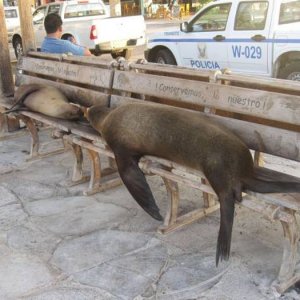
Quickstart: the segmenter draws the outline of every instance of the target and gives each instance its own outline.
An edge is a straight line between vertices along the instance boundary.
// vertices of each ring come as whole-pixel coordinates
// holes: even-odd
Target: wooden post
[[[110,16],[113,17],[117,16],[121,16],[121,1],[119,0],[109,0],[110,8]]]
[[[0,0],[0,55],[0,96],[2,93],[6,96],[8,96],[13,95],[14,91],[14,84],[11,65],[10,61],[9,48],[8,38],[5,20],[4,8],[3,4],[3,0]]]
[[[36,45],[34,32],[33,25],[32,15],[31,4],[31,0],[21,0],[23,1],[18,1],[18,4],[20,16],[21,31],[22,35],[22,40],[23,50],[24,54],[31,50],[36,50]]]

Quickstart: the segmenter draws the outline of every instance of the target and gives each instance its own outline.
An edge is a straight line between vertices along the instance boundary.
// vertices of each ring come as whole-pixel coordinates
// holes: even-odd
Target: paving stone
[[[73,278],[84,284],[91,286],[96,286],[109,292],[123,299],[132,299],[149,290],[149,289],[159,278],[162,270],[166,264],[168,256],[166,247],[155,238],[151,239],[147,236],[148,242],[140,248],[137,242],[140,243],[140,235],[130,233],[132,239],[135,235],[135,240],[126,239],[131,246],[135,246],[135,250],[131,253],[124,253],[123,247],[116,241],[110,241],[110,246],[112,250],[115,243],[122,252],[118,258],[107,257],[105,261],[94,268],[90,268],[85,271],[74,273]],[[123,233],[125,238],[129,234]],[[113,236],[111,232],[109,236]]]
[[[128,255],[124,255],[120,258],[111,260],[108,264],[116,267],[116,269],[120,268],[121,269],[126,269],[142,275],[146,277],[151,278],[154,280],[157,280],[159,276],[161,271],[165,265],[168,260],[167,248],[163,245],[157,240],[153,239],[153,245],[149,244],[146,248],[138,249],[132,254]],[[155,243],[157,244],[155,247]]]
[[[137,251],[137,249],[143,249],[149,247],[149,242],[152,241],[152,237],[148,235],[136,233],[124,232],[113,230],[102,230],[77,238],[71,240],[67,240],[61,243],[54,253],[51,263],[68,274],[73,274],[102,264],[102,263],[110,261],[124,255]]]
[[[37,258],[32,256],[28,256],[15,254],[9,254],[11,255],[1,256],[0,259],[0,299],[16,299],[24,294],[29,292],[33,289],[39,288],[49,284],[55,280],[54,276],[50,272],[46,266]]]
[[[27,226],[18,226],[13,228],[7,232],[7,244],[10,248],[20,252],[26,253],[32,255],[36,255],[46,261],[51,258],[51,256],[57,244],[60,240],[52,234],[48,232],[42,231],[39,229],[34,227],[27,223]]]
[[[8,189],[5,187],[0,185],[0,207],[9,204],[16,203],[18,202],[18,198]]]
[[[118,298],[106,292],[106,291],[95,288],[88,288],[84,287],[80,288],[64,287],[55,288],[38,294],[33,296],[29,296],[21,299],[28,300],[118,300]]]
[[[31,216],[37,216],[41,217],[54,215],[58,214],[65,213],[73,209],[82,209],[94,205],[99,204],[91,197],[80,196],[78,197],[58,197],[27,203],[25,205],[26,209]]]
[[[8,181],[1,184],[6,188],[13,191],[21,200],[26,202],[60,196],[67,196],[69,193],[67,189],[62,187],[54,186],[37,182],[30,179],[30,180],[18,177],[12,181]]]
[[[10,204],[12,205],[7,205],[0,208],[0,226],[1,230],[8,230],[11,228],[21,224],[25,223],[28,217],[27,215],[20,204]]]
[[[30,179],[34,181],[51,185],[59,184],[71,176],[67,175],[69,174],[69,168],[66,169],[66,168],[62,166],[57,162],[52,161],[55,157],[56,156],[49,158],[47,158],[34,162],[31,166],[21,171],[20,177],[24,178],[25,179],[29,177],[30,177]],[[38,167],[37,168],[34,164],[38,165]],[[32,170],[34,170],[33,174]],[[71,159],[71,156],[70,158],[67,159]],[[70,152],[69,155],[71,155]]]
[[[96,203],[87,207],[70,209],[58,214],[40,217],[32,217],[32,221],[39,227],[63,237],[66,236],[82,235],[104,228],[113,228],[117,226],[121,223],[127,221],[130,216],[130,212],[126,209],[109,203]],[[40,201],[40,205],[43,205],[43,201]]]
[[[230,264],[225,262],[220,263],[218,268],[215,264],[215,253],[200,253],[198,254],[189,254],[173,258],[174,262],[166,271],[162,276],[158,284],[157,293],[157,299],[173,299],[175,300],[194,299],[198,297],[200,293],[210,288],[220,280],[227,270]]]
[[[6,152],[6,150],[2,148],[4,143],[0,143],[1,152],[0,153],[1,157],[0,164],[0,174],[3,174],[11,172],[28,167],[28,165],[25,160],[26,154],[22,153],[20,153],[21,151],[19,150]]]
[[[73,277],[80,282],[87,285],[96,286],[109,292],[111,291],[115,295],[120,298],[124,300],[131,300],[145,291],[152,283],[153,279],[146,277],[139,273],[137,273],[127,269],[123,269],[107,264],[103,264],[102,266],[96,267],[84,272],[80,272]]]

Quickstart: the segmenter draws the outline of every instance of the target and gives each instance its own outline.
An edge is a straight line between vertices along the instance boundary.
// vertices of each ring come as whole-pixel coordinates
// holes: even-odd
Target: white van
[[[8,35],[9,42],[11,42],[13,32],[16,27],[20,26],[20,24],[19,11],[17,6],[7,6],[9,7],[4,7],[5,18]]]

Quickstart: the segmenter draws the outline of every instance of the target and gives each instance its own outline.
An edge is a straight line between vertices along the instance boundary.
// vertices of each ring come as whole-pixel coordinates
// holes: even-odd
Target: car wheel
[[[15,55],[17,59],[21,56],[23,55],[23,50],[22,41],[20,37],[16,37],[14,41],[13,48],[14,46]]]
[[[290,64],[289,64],[283,68],[281,70],[279,73],[279,78],[284,79],[292,80],[296,81],[300,81],[300,62],[294,62]]]
[[[176,61],[174,57],[171,52],[165,49],[163,49],[158,51],[155,57],[154,62],[162,64],[177,65]]]

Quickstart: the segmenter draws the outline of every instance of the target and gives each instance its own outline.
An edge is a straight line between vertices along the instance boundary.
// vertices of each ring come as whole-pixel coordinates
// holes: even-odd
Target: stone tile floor
[[[244,208],[237,208],[232,241],[232,253],[230,261],[215,268],[215,252],[220,213],[215,213],[206,218],[168,235],[161,235],[156,231],[160,223],[148,216],[135,202],[123,186],[88,197],[82,196],[83,190],[87,188],[87,183],[70,188],[66,184],[72,169],[73,156],[70,151],[52,157],[30,162],[26,162],[29,146],[29,135],[0,142],[0,299],[41,299],[46,300],[73,299],[168,299],[247,300],[274,299],[273,293],[268,288],[277,273],[282,253],[282,231],[280,224],[267,221],[259,215]],[[167,205],[166,194],[161,179],[149,176],[149,182],[163,214]],[[201,205],[201,195],[191,189],[183,188],[182,195],[182,211]],[[43,131],[41,136],[44,148],[48,150],[58,146],[59,141],[50,139],[48,131]],[[287,165],[281,162],[267,157],[267,163],[299,173],[299,165]],[[296,289],[291,289],[280,298],[285,300],[300,299]],[[89,169],[87,158],[85,169]]]

